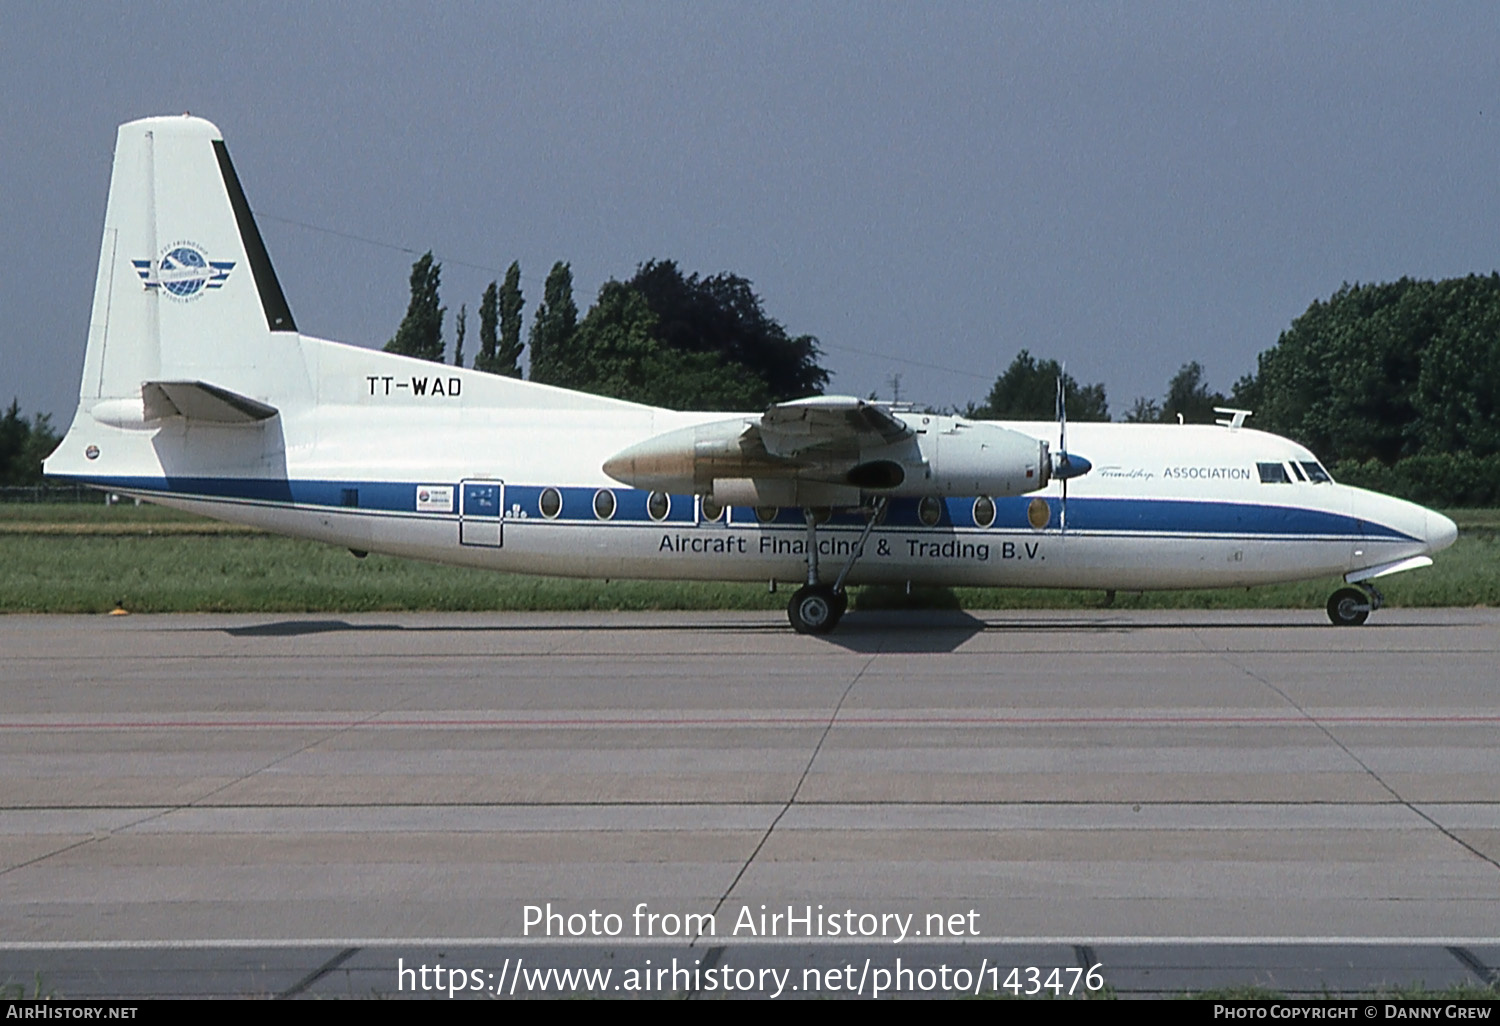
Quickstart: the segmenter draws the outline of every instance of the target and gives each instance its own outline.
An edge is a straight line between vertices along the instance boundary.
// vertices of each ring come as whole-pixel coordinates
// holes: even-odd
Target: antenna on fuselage
[[[1219,419],[1214,422],[1218,425],[1225,427],[1232,431],[1238,430],[1252,413],[1252,411],[1234,408],[1215,407],[1213,412],[1226,415],[1226,419]]]

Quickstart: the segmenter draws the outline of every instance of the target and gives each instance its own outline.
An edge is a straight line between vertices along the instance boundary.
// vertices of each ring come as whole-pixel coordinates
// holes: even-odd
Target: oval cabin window
[[[648,497],[647,504],[648,515],[655,521],[662,521],[669,515],[671,503],[670,498],[666,493],[659,491],[652,491]]]
[[[610,520],[616,512],[616,499],[614,493],[608,489],[601,489],[594,494],[593,507],[597,518],[601,520]]]
[[[548,519],[556,518],[560,514],[562,506],[562,499],[557,487],[547,487],[541,493],[539,499],[539,510],[542,516]]]

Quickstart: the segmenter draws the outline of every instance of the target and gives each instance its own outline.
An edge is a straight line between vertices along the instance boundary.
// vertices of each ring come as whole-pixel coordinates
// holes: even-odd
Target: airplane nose
[[[1454,521],[1442,514],[1428,509],[1425,519],[1425,540],[1428,552],[1436,552],[1447,548],[1453,544],[1456,539],[1458,530]]]

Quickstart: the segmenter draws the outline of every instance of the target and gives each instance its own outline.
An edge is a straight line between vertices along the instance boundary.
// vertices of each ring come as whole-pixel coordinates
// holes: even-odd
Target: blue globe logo
[[[170,250],[161,259],[158,273],[163,287],[173,295],[182,298],[193,296],[202,289],[212,272],[204,255],[191,247],[180,246]]]

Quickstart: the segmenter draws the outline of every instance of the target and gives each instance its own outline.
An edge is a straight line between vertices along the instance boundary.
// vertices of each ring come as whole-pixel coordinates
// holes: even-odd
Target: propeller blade
[[[1065,366],[1059,374],[1057,380],[1055,409],[1056,417],[1059,422],[1060,438],[1059,449],[1065,455],[1067,451],[1066,440],[1066,414],[1064,377],[1065,373]]]
[[[1066,421],[1065,364],[1058,372],[1056,394],[1056,413],[1059,424],[1059,454],[1054,460],[1054,474],[1059,475],[1062,482],[1061,493],[1060,528],[1062,533],[1066,533],[1067,517],[1067,481],[1071,473],[1071,460],[1067,452],[1066,433]]]

